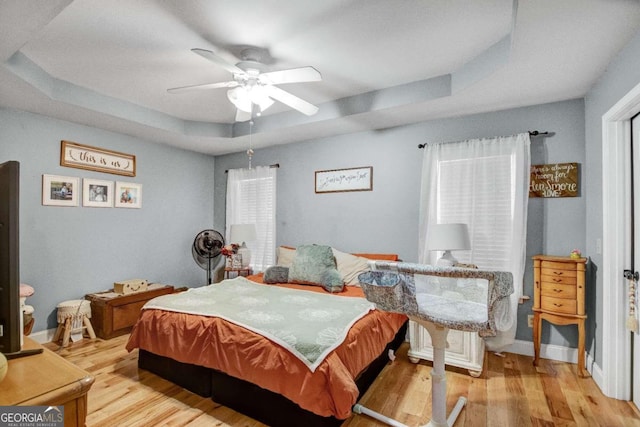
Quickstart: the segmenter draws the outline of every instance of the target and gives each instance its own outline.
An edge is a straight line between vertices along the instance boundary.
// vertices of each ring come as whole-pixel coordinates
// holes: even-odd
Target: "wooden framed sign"
[[[579,189],[578,180],[578,163],[558,163],[554,164],[531,165],[530,180],[529,197],[534,198],[540,197],[547,198],[577,197]]]
[[[64,166],[126,176],[136,176],[136,157],[132,155],[85,145],[63,140],[61,143],[61,152],[60,165]]]
[[[345,192],[352,191],[372,191],[372,167],[359,167],[346,169],[315,171],[315,193]]]

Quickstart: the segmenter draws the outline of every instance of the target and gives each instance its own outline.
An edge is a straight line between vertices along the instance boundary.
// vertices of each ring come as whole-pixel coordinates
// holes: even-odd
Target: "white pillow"
[[[355,286],[359,284],[358,279],[358,275],[363,272],[371,270],[370,269],[367,258],[357,256],[339,251],[332,247],[333,254],[336,259],[337,269],[346,285]]]
[[[288,248],[281,246],[277,248],[277,265],[280,266],[291,267],[296,255],[296,249]]]

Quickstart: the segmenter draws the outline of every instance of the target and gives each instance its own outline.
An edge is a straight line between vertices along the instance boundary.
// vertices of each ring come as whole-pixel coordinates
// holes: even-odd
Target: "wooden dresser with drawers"
[[[537,367],[540,354],[540,344],[542,320],[558,325],[576,324],[578,328],[578,374],[582,376],[590,376],[585,366],[585,321],[587,317],[585,313],[585,270],[587,259],[556,256],[538,255],[533,257],[534,273],[534,299],[533,306],[534,318],[533,325],[534,363]]]

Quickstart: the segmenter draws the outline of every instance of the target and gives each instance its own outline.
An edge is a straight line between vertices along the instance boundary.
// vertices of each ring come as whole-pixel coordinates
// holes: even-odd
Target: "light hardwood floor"
[[[505,358],[487,352],[484,374],[479,378],[472,378],[463,370],[447,367],[448,390],[447,401],[448,412],[461,394],[468,397],[468,402],[456,423],[455,427],[510,426],[640,426],[640,416],[629,403],[605,397],[591,378],[579,378],[576,373],[576,365],[542,359],[538,368],[533,366],[531,357],[505,353]],[[233,426],[254,427],[262,424],[214,402],[210,399],[200,397],[137,367],[137,351],[128,354],[124,348],[128,335],[109,340],[83,340],[63,349],[52,343],[44,345],[94,375],[96,380],[89,393],[87,425],[91,427],[106,426]],[[388,364],[370,389],[359,402],[365,406],[410,426],[417,426],[425,423],[430,417],[431,364],[427,362],[409,363],[406,342],[399,350],[395,361]],[[342,427],[371,427],[385,425],[363,415],[353,415]]]

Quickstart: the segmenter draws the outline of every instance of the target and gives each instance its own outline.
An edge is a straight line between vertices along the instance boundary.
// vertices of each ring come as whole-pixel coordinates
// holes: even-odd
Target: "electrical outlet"
[[[531,328],[533,327],[534,316],[532,315],[528,315],[528,327]]]

